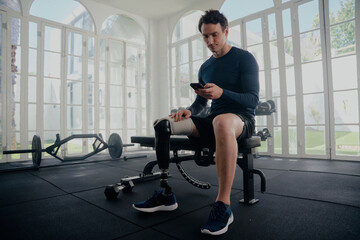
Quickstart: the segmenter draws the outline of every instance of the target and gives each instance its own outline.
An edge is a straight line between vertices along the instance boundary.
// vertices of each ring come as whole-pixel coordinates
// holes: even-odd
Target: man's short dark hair
[[[199,21],[198,28],[201,34],[201,28],[203,24],[215,24],[220,23],[221,26],[223,31],[225,31],[225,30],[228,25],[228,21],[226,17],[221,13],[217,10],[213,10],[211,9],[207,11],[206,11],[204,15],[202,15]]]

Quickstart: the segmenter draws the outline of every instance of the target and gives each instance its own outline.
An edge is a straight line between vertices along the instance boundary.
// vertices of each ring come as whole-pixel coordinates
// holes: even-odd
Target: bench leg
[[[253,156],[250,148],[250,152],[243,153],[243,158],[238,158],[237,162],[243,171],[243,178],[244,198],[239,202],[248,205],[252,205],[258,202],[259,200],[254,198],[254,175],[251,171],[253,168]]]

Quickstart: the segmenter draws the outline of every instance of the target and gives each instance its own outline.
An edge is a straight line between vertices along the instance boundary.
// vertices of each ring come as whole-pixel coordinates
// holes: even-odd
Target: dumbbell
[[[107,199],[110,200],[115,200],[117,197],[120,191],[123,191],[123,193],[127,193],[131,192],[134,186],[134,185],[133,181],[129,180],[127,181],[122,181],[119,183],[114,184],[106,186],[104,193]]]
[[[268,137],[271,137],[271,135],[268,129],[269,128],[265,128],[262,130],[258,131],[256,135],[261,137],[261,141],[266,141]]]

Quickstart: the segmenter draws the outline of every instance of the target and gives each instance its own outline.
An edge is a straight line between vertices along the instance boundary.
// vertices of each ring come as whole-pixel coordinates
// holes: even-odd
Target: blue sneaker
[[[143,212],[147,212],[149,213],[159,211],[171,211],[175,210],[178,206],[174,193],[171,193],[171,195],[164,195],[162,190],[158,191],[154,191],[156,192],[147,200],[143,202],[135,203],[131,206],[136,209]]]
[[[215,235],[219,235],[227,232],[228,228],[228,227],[233,221],[234,220],[232,212],[230,207],[227,207],[223,202],[219,201],[216,201],[212,206],[212,210],[211,210],[209,218],[206,223],[201,230],[202,233],[206,234]]]

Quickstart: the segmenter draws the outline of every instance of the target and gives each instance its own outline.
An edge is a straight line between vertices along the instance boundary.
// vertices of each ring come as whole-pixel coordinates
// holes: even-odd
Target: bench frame
[[[266,191],[266,177],[262,171],[254,168],[253,159],[254,161],[254,152],[255,148],[260,146],[260,136],[252,136],[252,137],[244,140],[238,143],[238,152],[237,163],[243,172],[243,198],[239,201],[244,204],[252,205],[258,202],[259,200],[255,198],[254,189],[254,174],[259,175],[261,182],[261,191],[262,193]],[[175,163],[183,177],[191,184],[199,188],[206,189],[210,188],[211,185],[197,180],[188,174],[182,166],[180,162],[194,160],[202,154],[204,149],[193,146],[187,137],[177,136],[171,136],[170,141],[170,151],[173,151],[173,157],[170,158],[170,163]],[[132,143],[137,143],[144,147],[150,147],[154,148],[155,144],[155,137],[150,137],[134,136],[130,138]],[[157,164],[157,160],[147,163],[143,170],[143,176],[150,176],[154,175],[153,168]],[[177,151],[184,150],[195,151],[195,155],[179,155]],[[214,164],[214,156],[213,155],[209,157],[209,164]]]

